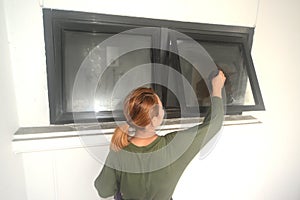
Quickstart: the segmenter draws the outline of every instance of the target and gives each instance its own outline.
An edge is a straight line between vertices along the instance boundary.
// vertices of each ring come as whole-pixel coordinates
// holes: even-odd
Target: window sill
[[[104,146],[108,146],[116,125],[113,121],[108,123],[86,124],[57,125],[41,127],[20,127],[14,135],[12,143],[14,153],[25,153],[43,151],[77,148]],[[203,118],[178,118],[176,119],[166,119],[160,129],[160,135],[164,135],[171,132],[186,129],[203,122]],[[230,116],[226,116],[222,126],[254,124],[261,123],[259,120],[249,115],[244,116],[242,115],[232,115]]]

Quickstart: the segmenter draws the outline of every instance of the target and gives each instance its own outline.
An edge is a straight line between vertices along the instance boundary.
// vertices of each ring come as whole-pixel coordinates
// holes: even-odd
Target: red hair
[[[136,129],[142,129],[151,123],[151,119],[155,116],[158,116],[159,111],[157,106],[155,106],[159,104],[159,98],[155,92],[150,88],[140,87],[131,92],[125,99],[124,104],[123,112],[127,122],[126,124],[119,126],[115,129],[113,136],[111,140],[111,148],[116,151],[122,149],[129,144],[128,138],[129,130],[130,126]]]

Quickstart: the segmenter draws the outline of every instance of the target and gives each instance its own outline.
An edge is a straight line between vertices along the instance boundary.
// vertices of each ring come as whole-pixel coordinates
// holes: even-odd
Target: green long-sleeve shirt
[[[122,199],[129,200],[167,200],[171,199],[173,193],[177,183],[187,165],[207,142],[220,130],[223,122],[224,115],[222,99],[217,97],[212,97],[212,102],[210,110],[204,120],[202,124],[186,130],[173,132],[164,136],[160,136],[150,144],[146,146],[139,147],[131,143],[122,150],[115,152],[110,150],[105,164],[101,172],[95,181],[95,186],[100,196],[104,198],[115,195],[119,188],[122,195]]]

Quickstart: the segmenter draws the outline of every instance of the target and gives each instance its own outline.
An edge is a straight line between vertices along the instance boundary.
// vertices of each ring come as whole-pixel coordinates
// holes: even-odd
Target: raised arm
[[[220,69],[218,75],[213,78],[212,81],[211,104],[211,106],[207,115],[205,118],[202,126],[206,125],[206,124],[210,123],[211,125],[216,125],[215,129],[216,128],[220,127],[222,124],[212,124],[215,122],[213,121],[221,121],[221,123],[223,122],[223,116],[224,114],[222,100],[222,89],[226,80],[226,78],[224,74]]]
[[[180,159],[183,166],[187,164],[214,136],[218,133],[222,126],[224,117],[224,112],[222,98],[222,89],[224,85],[226,78],[221,70],[218,75],[212,79],[211,107],[210,107],[208,112],[202,124],[183,131],[179,131],[177,135],[176,133],[170,135],[168,139],[172,139],[176,134],[180,139],[176,140],[181,142],[175,144],[173,149],[179,149],[179,146],[186,146],[188,143],[188,148],[184,150],[183,156]],[[177,151],[182,151],[181,149]]]
[[[220,70],[217,76],[215,76],[212,80],[211,106],[209,109],[209,111],[202,124],[197,127],[193,127],[196,129],[191,129],[191,131],[193,131],[197,132],[197,133],[191,146],[190,151],[192,152],[190,152],[193,156],[199,152],[209,141],[211,139],[216,135],[221,128],[223,123],[224,116],[224,112],[222,98],[222,89],[224,85],[226,78],[223,72]]]

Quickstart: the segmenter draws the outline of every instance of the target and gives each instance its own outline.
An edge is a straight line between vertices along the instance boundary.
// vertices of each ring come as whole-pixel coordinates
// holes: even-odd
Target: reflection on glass
[[[66,97],[65,103],[67,112],[96,111],[109,111],[115,109],[120,103],[120,99],[112,99],[111,97],[115,85],[122,75],[123,75],[131,69],[139,65],[147,63],[151,63],[151,49],[143,49],[130,52],[124,55],[121,54],[129,48],[134,49],[144,46],[151,46],[151,37],[142,35],[132,35],[124,34],[120,36],[122,40],[107,45],[103,48],[97,50],[98,55],[89,56],[95,59],[94,67],[86,72],[86,77],[83,83],[82,82],[79,89],[84,94],[84,90],[91,86],[91,83],[97,82],[95,94],[94,98],[85,98],[84,100],[76,99],[72,99],[73,86],[76,76],[81,64],[87,56],[91,53],[94,48],[99,48],[99,44],[115,34],[77,32],[65,31],[64,36],[65,49],[64,50],[64,69],[63,78],[64,82],[63,84]],[[137,79],[143,79],[151,81],[151,67],[148,71],[140,75]],[[122,84],[129,86],[134,83],[135,80],[131,80],[131,82]],[[100,73],[108,65],[101,77],[99,77]]]
[[[251,87],[246,69],[246,63],[244,60],[242,55],[243,53],[241,46],[239,44],[231,43],[205,42],[198,42],[209,54],[219,69],[223,71],[227,78],[225,83],[226,101],[227,105],[255,105],[255,104]],[[196,59],[191,61],[192,63],[187,62],[184,58],[180,58],[180,66],[181,72],[189,82],[194,89],[197,96],[197,101],[190,99],[190,95],[185,94],[186,103],[188,107],[198,106],[207,106],[210,104],[210,100],[208,87],[205,80],[201,76],[193,66],[201,66],[200,61]],[[181,40],[177,40],[177,47],[180,54],[183,50],[187,53],[193,54],[193,51],[195,51],[193,44],[188,41]]]
[[[98,87],[95,96],[95,111],[105,111],[118,110],[122,110],[122,103],[123,99],[116,99],[116,97],[113,93],[114,88],[119,79],[126,73],[130,73],[129,70],[137,66],[141,65],[145,63],[151,63],[150,56],[150,49],[142,49],[140,50],[133,51],[121,56],[117,53],[119,52],[115,50],[108,54],[112,53],[117,54],[119,59],[114,60],[105,71],[100,79],[98,83]],[[131,88],[136,86],[136,82],[141,79],[147,82],[151,82],[151,69],[150,67],[142,71],[138,76],[133,77],[129,80],[122,80],[121,87]],[[113,47],[117,49],[119,47]]]

